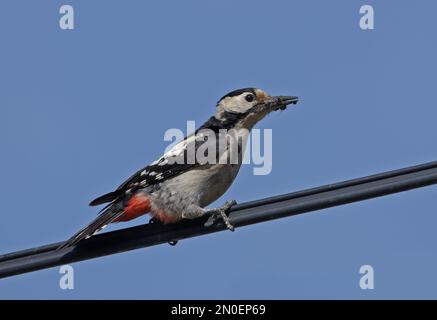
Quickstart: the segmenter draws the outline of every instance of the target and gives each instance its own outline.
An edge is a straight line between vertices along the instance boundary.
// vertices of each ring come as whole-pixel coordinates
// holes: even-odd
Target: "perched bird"
[[[97,218],[64,243],[60,248],[70,247],[89,237],[111,223],[131,220],[150,212],[153,220],[163,223],[174,223],[182,219],[193,219],[210,213],[214,220],[222,218],[228,229],[233,230],[226,212],[237,202],[228,200],[222,207],[210,209],[205,208],[225,193],[234,180],[239,170],[248,135],[255,124],[271,112],[281,109],[285,109],[288,104],[297,104],[298,98],[293,96],[271,96],[262,90],[254,88],[245,88],[230,92],[219,100],[214,115],[194,133],[175,145],[159,159],[134,174],[116,189],[93,200],[89,205],[94,206],[110,203],[101,210]],[[196,151],[206,151],[201,154],[211,160],[206,162],[198,157]]]

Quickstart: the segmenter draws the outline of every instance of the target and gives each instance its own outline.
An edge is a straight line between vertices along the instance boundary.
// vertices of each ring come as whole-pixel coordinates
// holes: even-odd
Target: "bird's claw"
[[[237,204],[236,200],[229,200],[227,201],[226,201],[224,205],[219,209],[221,209],[226,213],[234,206]]]
[[[230,231],[234,231],[235,230],[234,226],[230,223],[228,215],[228,212],[231,208],[232,207],[238,203],[234,200],[229,200],[231,201],[226,201],[224,205],[221,207],[216,209],[212,209],[211,212],[212,213],[211,217],[204,226],[209,226],[213,224],[218,220],[220,219],[224,222],[226,226]]]

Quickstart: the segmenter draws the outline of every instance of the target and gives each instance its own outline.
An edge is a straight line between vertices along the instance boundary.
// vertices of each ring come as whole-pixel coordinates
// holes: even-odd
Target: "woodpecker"
[[[208,209],[207,206],[223,195],[233,182],[240,168],[248,135],[255,124],[273,111],[284,110],[287,106],[298,102],[298,96],[271,96],[261,89],[253,88],[246,88],[229,92],[218,101],[214,115],[191,135],[175,145],[156,161],[136,172],[115,190],[99,197],[90,202],[90,207],[108,203],[100,212],[97,218],[59,247],[64,248],[73,246],[84,239],[88,238],[109,224],[118,222],[129,221],[150,212],[153,221],[165,224],[178,222],[182,219],[193,219],[209,214],[213,220],[222,219],[228,229],[235,230],[227,215],[230,208],[237,203],[233,200],[227,201],[222,207]],[[198,151],[203,149],[212,161],[205,161],[196,157],[190,159],[190,151]],[[236,162],[231,159],[236,150],[237,154]],[[221,146],[218,141],[224,142]]]

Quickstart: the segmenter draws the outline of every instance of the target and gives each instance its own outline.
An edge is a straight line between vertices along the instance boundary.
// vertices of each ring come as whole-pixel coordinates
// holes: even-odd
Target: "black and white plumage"
[[[253,88],[245,88],[230,92],[219,100],[215,114],[194,133],[175,145],[159,159],[138,171],[124,182],[114,191],[97,198],[90,203],[91,206],[109,203],[95,220],[64,243],[61,248],[71,246],[90,236],[112,222],[127,221],[149,212],[158,220],[164,223],[172,223],[184,219],[193,219],[209,213],[223,219],[229,229],[233,229],[225,213],[235,202],[231,201],[226,203],[223,207],[215,209],[206,209],[205,207],[223,195],[235,179],[241,165],[241,161],[248,135],[254,125],[272,111],[283,109],[288,105],[297,103],[297,97],[285,96],[272,97],[262,90]],[[205,155],[210,159],[216,160],[207,162],[199,160],[195,155],[197,150],[206,150]],[[236,161],[230,161],[236,150],[238,156]],[[218,141],[225,142],[220,146]]]

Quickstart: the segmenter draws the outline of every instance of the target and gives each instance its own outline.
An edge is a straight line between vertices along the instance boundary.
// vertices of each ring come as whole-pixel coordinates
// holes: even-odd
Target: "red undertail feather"
[[[126,206],[125,206],[123,215],[122,215],[113,222],[128,221],[129,221],[147,213],[150,211],[151,207],[150,199],[147,196],[139,194],[135,195],[131,198],[129,200]]]

